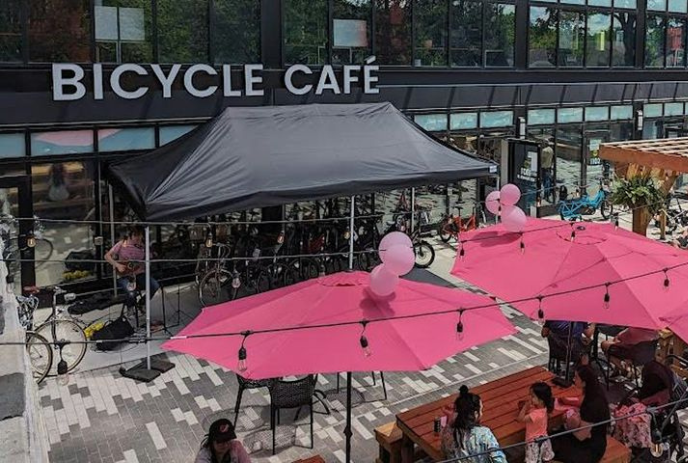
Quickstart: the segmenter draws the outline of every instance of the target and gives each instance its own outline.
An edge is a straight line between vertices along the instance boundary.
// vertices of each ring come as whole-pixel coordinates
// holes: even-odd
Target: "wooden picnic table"
[[[483,403],[483,413],[481,424],[491,428],[501,447],[525,441],[525,424],[517,421],[519,400],[529,400],[531,385],[540,380],[551,385],[554,397],[564,397],[579,396],[583,393],[574,386],[565,389],[552,384],[553,374],[542,367],[534,367],[473,388],[471,392],[480,395]],[[443,408],[447,406],[452,407],[458,393],[407,411],[397,415],[397,423],[403,434],[402,441],[402,463],[408,463],[413,461],[414,446],[418,445],[426,454],[435,460],[445,459],[441,449],[440,434],[434,432],[434,418],[443,416]],[[550,415],[549,422],[550,429],[563,425],[563,410],[556,410]]]

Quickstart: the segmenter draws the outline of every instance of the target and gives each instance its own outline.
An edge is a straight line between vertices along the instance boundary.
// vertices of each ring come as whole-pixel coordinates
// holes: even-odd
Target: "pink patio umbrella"
[[[668,328],[685,342],[688,343],[688,301],[683,301],[682,303],[665,315],[660,318],[666,323]],[[682,355],[682,352],[675,352],[676,355]]]
[[[661,319],[678,301],[688,300],[688,253],[608,224],[581,222],[572,223],[530,218],[523,233],[508,233],[499,225],[463,234],[463,257],[457,255],[452,274],[506,301],[543,297],[541,304],[537,299],[513,303],[514,307],[533,318],[537,318],[541,307],[545,319],[557,320],[594,322],[655,329],[667,326]]]
[[[450,356],[474,346],[512,334],[516,331],[497,307],[468,310],[459,315],[461,307],[489,305],[493,302],[486,297],[459,290],[405,280],[400,280],[395,292],[387,298],[380,298],[369,292],[370,274],[363,272],[343,272],[204,309],[200,315],[177,336],[163,345],[164,349],[181,352],[219,364],[251,379],[260,379],[305,374],[348,372],[347,391],[347,462],[350,454],[350,406],[351,388],[350,371],[408,371],[423,370]],[[242,345],[245,349],[245,371],[239,367],[239,354]],[[226,333],[246,332],[254,332],[247,336],[221,336]],[[459,318],[464,329],[457,335]],[[366,325],[358,322],[368,320]]]

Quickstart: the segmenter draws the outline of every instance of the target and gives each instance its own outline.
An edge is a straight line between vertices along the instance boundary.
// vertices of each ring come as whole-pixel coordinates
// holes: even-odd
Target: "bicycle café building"
[[[425,2],[409,0],[238,0],[155,0],[34,0],[0,2],[0,173],[0,196],[3,214],[39,218],[50,259],[24,270],[24,280],[43,286],[64,282],[88,286],[110,284],[110,268],[107,264],[87,263],[68,267],[60,260],[70,256],[98,260],[123,231],[115,222],[134,219],[125,202],[103,177],[105,164],[153,150],[187,134],[228,107],[380,102],[390,102],[437,138],[500,165],[500,177],[465,180],[448,188],[419,190],[419,202],[430,204],[433,220],[461,205],[466,214],[500,182],[515,182],[527,193],[521,206],[531,215],[551,215],[564,189],[571,196],[577,189],[593,195],[608,170],[596,155],[603,142],[684,135],[688,110],[688,86],[685,77],[688,12],[677,3],[642,0],[528,0],[474,0],[466,2]],[[159,225],[153,229],[153,238],[168,255],[180,255],[183,241],[172,225]],[[390,211],[405,198],[398,193],[379,196],[374,202]],[[34,225],[26,223],[19,233],[29,232]]]

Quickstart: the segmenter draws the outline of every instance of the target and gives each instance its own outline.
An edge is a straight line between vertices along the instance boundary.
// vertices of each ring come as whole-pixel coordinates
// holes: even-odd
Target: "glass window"
[[[608,67],[610,64],[610,39],[611,17],[609,14],[597,13],[588,14],[586,58],[586,66],[591,67]]]
[[[214,0],[214,18],[213,43],[214,59],[216,64],[235,64],[256,63],[260,62],[260,3],[253,0]]]
[[[558,123],[567,123],[582,122],[583,118],[583,108],[562,108],[558,110]]]
[[[486,112],[480,113],[480,124],[481,128],[485,128],[504,127],[508,126],[513,125],[513,111],[496,111],[492,112]]]
[[[537,110],[529,110],[527,114],[527,121],[528,125],[554,124],[555,120],[555,109],[539,109]]]
[[[36,62],[90,62],[90,16],[89,11],[90,0],[30,0],[28,32],[30,60]]]
[[[411,4],[411,0],[375,0],[375,25],[376,55],[380,64],[393,65],[411,65]]]
[[[136,62],[152,62],[152,13],[150,0],[100,0],[95,6],[96,61],[103,62],[127,63]]]
[[[203,63],[208,62],[208,0],[157,0],[157,21],[160,63]]]
[[[666,9],[666,0],[647,0],[647,10],[656,11],[665,11]]]
[[[636,29],[636,14],[621,12],[617,11],[614,15],[613,20],[613,41],[612,46],[613,60],[612,65],[616,67],[631,67],[635,66],[635,51]]]
[[[621,8],[636,9],[637,5],[636,4],[636,0],[614,0],[614,7],[619,8]]]
[[[488,67],[514,67],[515,22],[515,6],[507,4],[486,3],[485,49],[485,65]]]
[[[333,4],[334,8],[333,15],[333,50],[332,63],[337,64],[343,64],[362,63],[371,53],[370,29],[371,7],[371,0],[350,1],[346,0],[335,0]]]
[[[662,16],[654,15],[648,15],[646,23],[645,58],[645,66],[657,68],[664,66],[664,46],[665,36],[664,19]]]
[[[666,67],[685,67],[685,47],[686,31],[685,18],[669,17],[667,21],[666,55]]]
[[[94,180],[96,173],[95,165],[91,162],[60,162],[32,165],[31,170],[33,208],[35,215],[40,219],[79,221],[92,220],[95,207]],[[96,259],[93,239],[96,225],[47,221],[42,221],[36,249],[40,256],[41,239],[49,239],[53,248],[51,256],[48,261],[37,259],[36,272],[36,283],[38,287],[60,284],[68,271],[72,281],[81,281],[95,278],[95,264],[86,262],[65,262],[65,258],[73,251],[89,252],[89,259]],[[74,267],[81,271],[77,275]]]
[[[566,67],[582,67],[584,59],[585,29],[585,14],[581,12],[567,11],[560,11],[559,32],[559,43],[558,56],[559,66]]]
[[[574,5],[585,5],[585,0],[561,0],[561,3],[569,4]],[[595,0],[591,0],[589,1],[593,1]]]
[[[296,63],[312,65],[325,64],[327,60],[328,29],[327,25],[328,17],[328,0],[288,0],[283,3],[285,22],[284,26],[285,56],[286,62],[290,64]]]
[[[609,108],[605,107],[586,107],[585,110],[585,121],[603,121],[608,120],[609,116]]]
[[[154,128],[142,128],[104,129],[98,130],[99,152],[125,151],[151,149],[155,147],[155,135]]]
[[[451,2],[451,24],[450,57],[452,66],[473,67],[481,67],[483,63],[481,58],[483,21],[482,23],[483,6],[482,2],[459,0],[461,1]]]
[[[580,126],[566,126],[558,128],[556,135],[556,143],[555,147],[556,161],[556,184],[565,186],[570,196],[574,195],[577,189],[581,184],[581,161],[582,155],[581,151],[582,145],[581,129]],[[560,197],[559,200],[563,200],[567,198]]]
[[[688,4],[686,0],[669,0],[668,5],[668,11],[673,12],[685,13],[688,12]]]
[[[662,117],[663,115],[663,105],[660,103],[656,103],[654,104],[645,104],[643,107],[643,114],[645,118]]]
[[[432,114],[430,115],[416,115],[413,120],[420,126],[424,129],[428,131],[447,131],[447,114]]]
[[[447,0],[417,0],[415,3],[414,19],[415,29],[415,66],[447,66],[446,48],[447,32]]]
[[[667,116],[680,116],[684,114],[684,104],[682,103],[667,103],[665,104],[664,115]]]
[[[22,15],[21,11],[23,2],[20,0],[5,0],[0,3],[0,62],[22,61]]]
[[[22,157],[26,155],[24,133],[17,133],[15,134],[0,134],[0,158]]]
[[[468,113],[452,114],[450,117],[450,130],[459,130],[472,129],[477,128],[478,124],[478,114],[474,112],[475,113]]]
[[[612,106],[611,111],[610,120],[614,120],[633,119],[633,107],[630,105],[626,105],[622,106]]]
[[[555,62],[557,37],[556,24],[556,9],[541,7],[530,7],[530,22],[528,42],[529,42],[529,58],[528,62],[530,67],[555,67]]]
[[[89,130],[79,130],[75,131],[36,132],[31,134],[31,155],[36,156],[66,154],[79,153],[88,153],[94,151],[94,144],[93,131]]]
[[[198,126],[194,125],[180,125],[178,126],[166,126],[160,127],[159,132],[159,138],[161,146],[166,144],[184,135],[192,130]]]
[[[588,5],[591,6],[606,7],[610,7],[613,5],[612,4],[611,0],[588,0]]]

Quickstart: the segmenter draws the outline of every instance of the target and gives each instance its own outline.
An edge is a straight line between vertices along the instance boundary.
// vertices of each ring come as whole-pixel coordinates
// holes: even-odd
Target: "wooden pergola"
[[[638,176],[653,178],[664,194],[668,194],[680,174],[688,172],[688,137],[681,138],[641,140],[605,143],[600,146],[599,158],[614,162],[614,167],[617,177],[628,179]],[[665,233],[665,215],[662,219],[661,234],[663,238]],[[636,214],[634,214],[634,230],[635,226]]]

